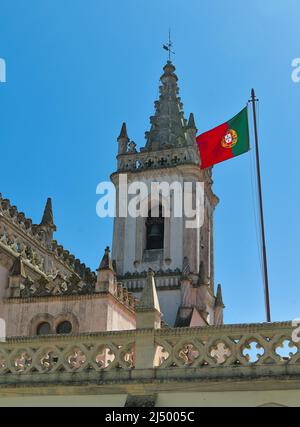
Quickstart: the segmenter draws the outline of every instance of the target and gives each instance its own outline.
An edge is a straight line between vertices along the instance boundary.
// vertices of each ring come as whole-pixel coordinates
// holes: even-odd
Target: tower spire
[[[169,59],[163,69],[163,73],[161,77],[160,95],[159,100],[155,102],[155,114],[150,119],[151,127],[149,132],[146,132],[145,136],[147,140],[146,147],[147,150],[156,150],[177,147],[187,145],[186,132],[186,121],[184,117],[183,105],[179,96],[178,97],[179,89],[177,84],[178,78],[175,72],[175,67]]]

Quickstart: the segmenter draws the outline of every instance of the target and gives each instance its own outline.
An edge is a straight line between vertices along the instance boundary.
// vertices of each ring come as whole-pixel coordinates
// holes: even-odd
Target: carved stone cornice
[[[261,331],[266,331],[276,333],[281,330],[284,329],[290,330],[292,326],[292,321],[281,321],[283,322],[261,323],[237,324],[225,324],[216,326],[212,325],[207,326],[203,327],[196,327],[174,328],[157,330],[156,333],[165,336],[172,335],[181,336],[198,334],[202,335],[213,334],[228,333],[232,332],[236,333],[240,331],[242,334],[249,333],[253,333]]]
[[[13,297],[1,299],[4,304],[17,304],[22,305],[35,304],[35,303],[39,304],[45,302],[47,303],[52,302],[81,301],[84,301],[98,299],[110,299],[114,303],[122,307],[122,309],[126,309],[128,312],[133,313],[135,312],[133,305],[125,304],[123,300],[120,300],[117,296],[113,295],[109,292],[97,292],[99,293],[85,294],[61,295],[56,295],[42,296],[23,298],[25,297]]]
[[[110,177],[111,180],[116,187],[118,187],[118,176],[121,174],[126,174],[128,183],[138,180],[147,180],[151,179],[155,181],[163,180],[163,176],[171,176],[174,174],[186,181],[185,177],[186,177],[190,174],[192,179],[200,182],[204,182],[204,190],[207,197],[213,209],[219,203],[219,199],[214,193],[212,189],[212,181],[210,175],[206,170],[202,171],[199,165],[195,165],[194,163],[187,163],[174,166],[166,166],[162,168],[158,167],[153,169],[153,168],[137,170],[119,171],[113,173]]]

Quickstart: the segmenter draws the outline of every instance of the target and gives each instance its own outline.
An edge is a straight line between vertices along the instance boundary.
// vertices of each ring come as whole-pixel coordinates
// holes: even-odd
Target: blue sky
[[[300,4],[298,0],[150,0],[27,0],[1,0],[0,27],[0,57],[5,59],[7,66],[7,83],[0,85],[0,141],[1,147],[0,192],[36,223],[40,221],[46,198],[50,195],[53,199],[58,241],[93,269],[97,267],[105,246],[112,243],[112,219],[98,219],[95,212],[97,183],[107,179],[115,169],[116,141],[122,121],[127,121],[129,136],[140,146],[145,145],[144,132],[149,129],[149,117],[153,112],[153,102],[158,96],[158,83],[167,53],[160,47],[166,40],[171,26],[180,91],[186,116],[193,110],[199,131],[204,131],[229,119],[243,107],[249,96],[251,87],[255,87],[259,100],[259,127],[272,313],[273,320],[300,318],[299,225],[300,210],[299,193],[300,122],[299,117],[300,85],[291,81],[291,60],[300,56],[299,39],[299,22]],[[231,323],[265,321],[263,289],[254,213],[254,198],[252,179],[254,158],[251,153],[218,165],[214,169],[214,191],[221,199],[215,215],[215,257],[216,281],[222,283],[226,307],[225,321]]]

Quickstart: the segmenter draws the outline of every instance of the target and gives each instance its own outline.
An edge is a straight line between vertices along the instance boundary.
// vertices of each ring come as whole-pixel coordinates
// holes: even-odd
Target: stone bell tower
[[[171,326],[199,326],[221,322],[223,306],[220,287],[218,299],[214,295],[213,226],[213,213],[218,200],[212,190],[211,169],[200,170],[201,161],[196,141],[196,127],[193,114],[190,114],[188,121],[184,117],[183,106],[181,102],[174,65],[169,60],[162,71],[159,101],[155,101],[155,114],[150,117],[151,129],[145,133],[147,144],[138,151],[135,143],[129,139],[125,122],[122,126],[118,141],[117,171],[112,174],[111,178],[116,187],[117,207],[120,193],[119,180],[120,175],[126,175],[128,185],[133,182],[143,182],[149,189],[152,182],[168,182],[171,188],[170,216],[164,214],[164,200],[163,193],[157,200],[157,215],[153,216],[150,210],[149,198],[145,197],[139,206],[143,215],[134,218],[117,216],[114,221],[113,252],[112,256],[118,277],[138,298],[145,284],[147,272],[150,267],[155,273],[155,281],[164,321]],[[178,183],[183,187],[186,182],[192,183],[192,192],[195,192],[195,184],[199,182],[204,183],[203,224],[200,228],[187,228],[186,223],[187,218],[176,215],[173,201],[178,187],[171,187],[174,182]],[[134,196],[128,195],[128,205]]]

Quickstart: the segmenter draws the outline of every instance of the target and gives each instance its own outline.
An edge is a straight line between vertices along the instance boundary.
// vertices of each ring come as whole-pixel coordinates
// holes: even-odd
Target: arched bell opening
[[[149,210],[148,215],[146,222],[146,250],[163,249],[164,245],[164,223],[163,210],[161,204],[159,207],[159,216],[152,216],[151,209]]]

